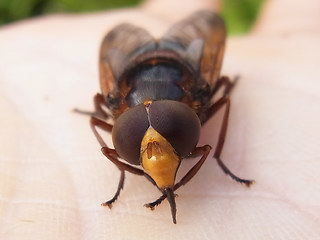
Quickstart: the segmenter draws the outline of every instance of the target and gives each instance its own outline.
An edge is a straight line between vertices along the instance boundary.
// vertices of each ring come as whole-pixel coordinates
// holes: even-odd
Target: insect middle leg
[[[108,201],[104,203],[102,203],[103,206],[107,206],[111,208],[113,203],[116,201],[120,194],[121,189],[123,189],[125,176],[125,171],[131,172],[131,173],[144,176],[145,174],[143,170],[134,167],[120,161],[118,159],[119,156],[115,149],[112,149],[108,147],[97,130],[97,127],[105,131],[110,132],[112,131],[113,126],[95,117],[91,117],[90,121],[90,125],[93,132],[98,141],[102,148],[101,149],[102,153],[112,162],[117,166],[120,171],[121,172],[117,190],[113,198]]]
[[[237,76],[232,80],[230,80],[230,78],[226,76],[223,76],[219,78],[215,86],[211,92],[211,97],[215,95],[222,87],[224,87],[223,96],[229,96],[234,87],[238,81],[240,77],[238,76]]]
[[[230,100],[228,96],[224,96],[211,106],[210,110],[209,108],[209,113],[211,116],[215,114],[219,109],[225,105],[225,110],[218,138],[218,142],[213,156],[217,161],[218,164],[225,174],[229,175],[232,179],[238,182],[243,183],[248,187],[255,182],[252,180],[243,179],[237,176],[230,171],[222,161],[220,157],[224,144],[227,131],[228,122],[229,116],[230,104]]]
[[[101,107],[105,106],[106,108],[105,100],[103,95],[99,93],[97,93],[94,97],[93,102],[94,100],[94,109],[96,109],[92,112],[93,111],[87,111],[81,110],[77,108],[74,109],[74,112],[78,113],[92,116],[97,117],[103,119],[107,119],[109,118],[109,114]]]

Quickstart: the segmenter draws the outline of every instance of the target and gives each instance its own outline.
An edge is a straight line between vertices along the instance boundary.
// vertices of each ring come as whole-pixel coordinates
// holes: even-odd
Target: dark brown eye
[[[149,126],[148,118],[146,110],[143,105],[139,105],[130,109],[122,114],[115,122],[112,132],[112,137],[114,146],[119,156],[128,162],[135,165],[140,165],[140,152],[141,142],[145,133]]]
[[[149,111],[149,115],[151,124],[153,128],[157,131],[165,138],[166,138],[180,156],[186,156],[193,151],[197,144],[199,139],[200,133],[200,121],[198,117],[190,107],[185,104],[180,102],[167,100],[161,101],[156,101],[151,104]]]

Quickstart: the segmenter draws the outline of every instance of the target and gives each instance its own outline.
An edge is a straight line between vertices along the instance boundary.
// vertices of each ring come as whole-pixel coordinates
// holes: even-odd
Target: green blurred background
[[[45,14],[67,12],[75,13],[84,12],[100,11],[108,9],[115,8],[134,6],[142,2],[142,0],[64,0],[0,0],[0,25],[1,25],[28,18]],[[231,34],[239,34],[247,32],[250,28],[256,17],[262,4],[263,0],[223,0],[223,6],[221,15],[225,18],[228,30]]]

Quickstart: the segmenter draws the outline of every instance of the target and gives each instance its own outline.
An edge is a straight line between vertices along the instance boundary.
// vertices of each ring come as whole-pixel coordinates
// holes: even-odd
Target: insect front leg
[[[225,174],[229,175],[232,179],[238,182],[243,183],[247,186],[249,187],[250,185],[254,183],[254,180],[250,180],[244,179],[238,177],[230,171],[222,161],[220,157],[224,144],[227,131],[228,122],[229,116],[230,104],[230,100],[228,96],[224,96],[215,103],[213,104],[209,110],[209,114],[211,114],[211,116],[218,111],[221,107],[225,105],[225,110],[218,138],[218,142],[213,156],[217,161],[218,164]]]
[[[179,182],[174,185],[173,189],[174,191],[181,187],[181,186],[186,184],[188,182],[194,177],[201,167],[207,158],[212,148],[208,145],[203,145],[205,146],[195,148],[195,150],[188,156],[191,157],[195,157],[201,155],[203,155],[202,156],[198,162],[193,166]],[[166,197],[166,196],[164,193],[162,196],[155,201],[151,203],[145,204],[145,207],[149,208],[152,210],[163,201]]]
[[[119,156],[115,149],[112,149],[108,147],[97,130],[97,127],[105,131],[110,132],[112,131],[113,126],[97,118],[93,117],[91,117],[90,121],[90,125],[93,132],[98,141],[102,148],[101,149],[102,153],[112,162],[117,166],[120,171],[121,172],[117,190],[113,198],[108,201],[104,203],[102,203],[103,206],[107,206],[111,208],[113,203],[116,201],[120,194],[121,189],[123,189],[125,177],[125,171],[131,172],[131,173],[139,175],[145,175],[144,171],[142,170],[129,165],[118,160]]]
[[[94,100],[94,109],[96,109],[92,112],[93,111],[86,111],[75,108],[74,111],[74,112],[78,113],[92,116],[103,119],[107,119],[111,116],[102,108],[104,107],[102,106],[107,107],[105,101],[104,97],[102,94],[98,93],[94,96],[93,102]]]
[[[123,189],[125,176],[125,172],[124,170],[120,170],[120,172],[121,172],[119,181],[117,190],[114,196],[109,200],[101,204],[103,206],[107,206],[111,209],[112,208],[112,204],[117,200],[120,194],[120,191]]]

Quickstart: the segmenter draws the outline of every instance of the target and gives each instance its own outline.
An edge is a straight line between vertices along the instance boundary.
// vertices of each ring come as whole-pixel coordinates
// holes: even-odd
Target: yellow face
[[[159,133],[153,128],[151,127],[147,130],[141,143],[141,150],[142,166],[147,173],[151,176],[156,183],[159,188],[163,189],[167,187],[173,187],[177,170],[180,164],[180,159],[177,155],[174,149],[168,141]]]

